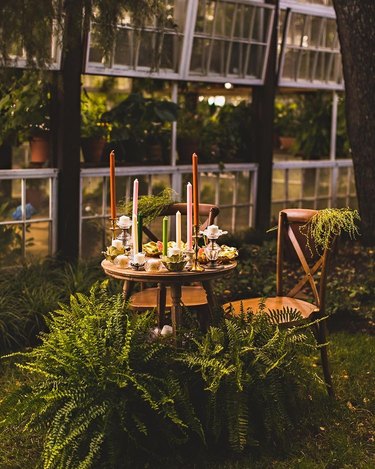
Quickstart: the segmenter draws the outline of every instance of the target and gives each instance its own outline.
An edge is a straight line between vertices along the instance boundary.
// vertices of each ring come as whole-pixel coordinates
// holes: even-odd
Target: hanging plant
[[[325,250],[330,248],[332,238],[336,236],[340,236],[342,232],[346,232],[351,239],[355,239],[358,234],[359,236],[358,223],[360,220],[360,216],[358,211],[347,208],[327,208],[318,211],[307,223],[300,227],[300,232],[307,238],[307,245],[311,253],[313,252],[309,243],[311,239],[313,240],[317,251],[321,253]]]

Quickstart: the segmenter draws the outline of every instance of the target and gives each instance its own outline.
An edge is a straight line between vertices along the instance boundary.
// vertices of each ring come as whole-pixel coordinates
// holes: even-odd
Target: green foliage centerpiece
[[[142,196],[138,198],[138,212],[142,213],[143,221],[146,225],[150,223],[164,211],[164,210],[175,202],[175,197],[176,193],[170,188],[166,188],[157,195],[146,196]],[[132,207],[133,209],[132,200],[119,206],[119,210],[129,216],[132,214]]]

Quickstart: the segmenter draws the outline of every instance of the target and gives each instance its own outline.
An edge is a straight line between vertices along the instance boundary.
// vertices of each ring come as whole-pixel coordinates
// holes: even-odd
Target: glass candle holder
[[[216,268],[217,264],[217,260],[221,249],[219,245],[216,242],[214,238],[212,238],[209,243],[205,248],[205,254],[208,261],[208,267],[213,269]]]
[[[125,216],[121,216],[117,222],[117,226],[122,230],[117,239],[122,241],[124,248],[125,252],[128,253],[130,252],[132,246],[132,242],[131,237],[129,233],[129,230],[132,224],[132,220],[129,217]]]

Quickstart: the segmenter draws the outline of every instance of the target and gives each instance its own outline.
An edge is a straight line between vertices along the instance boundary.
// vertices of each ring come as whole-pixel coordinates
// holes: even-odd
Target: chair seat
[[[130,299],[130,304],[133,309],[144,310],[157,307],[158,301],[158,287],[153,288],[148,288],[132,295]],[[202,286],[183,286],[182,289],[182,299],[181,297],[182,304],[188,307],[198,306],[202,306],[207,304],[206,292]],[[172,305],[171,292],[170,287],[166,287],[166,308],[170,308]]]
[[[273,310],[282,310],[284,307],[298,310],[303,318],[307,318],[314,312],[319,311],[319,308],[315,305],[300,299],[281,296],[279,297],[265,298],[265,311],[266,313]],[[258,312],[260,302],[263,298],[252,298],[250,299],[245,299],[225,304],[223,309],[230,311],[234,315],[239,315],[241,311],[241,303],[243,306],[243,311],[245,312],[250,309],[254,313]]]

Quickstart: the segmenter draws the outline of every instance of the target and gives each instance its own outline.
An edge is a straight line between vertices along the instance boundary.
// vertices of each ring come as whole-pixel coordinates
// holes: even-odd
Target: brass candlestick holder
[[[193,236],[194,240],[194,254],[192,262],[192,266],[190,270],[191,271],[196,272],[200,272],[205,270],[203,266],[201,266],[198,260],[199,245],[198,241],[200,236],[199,227],[200,226],[196,225],[194,227],[194,232]]]
[[[114,218],[110,217],[110,229],[112,232],[112,240],[116,239],[116,232],[119,228],[117,226],[118,217]]]

